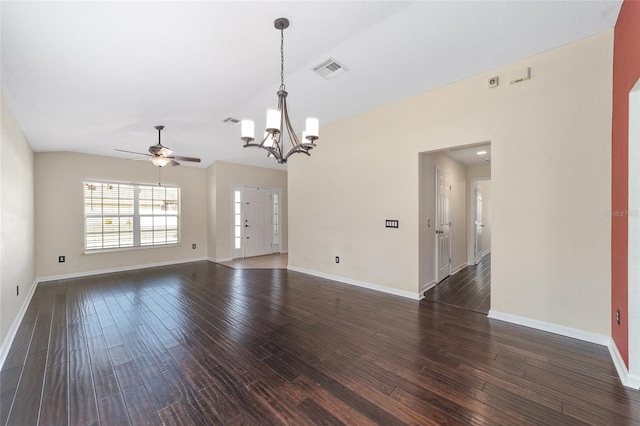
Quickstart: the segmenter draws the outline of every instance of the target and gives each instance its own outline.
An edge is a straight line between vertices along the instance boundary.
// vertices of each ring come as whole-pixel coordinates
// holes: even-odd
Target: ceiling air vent
[[[236,124],[240,122],[240,120],[232,117],[227,117],[221,122],[226,123]]]
[[[333,58],[330,58],[313,68],[313,72],[314,71],[321,76],[326,79],[331,79],[345,72],[348,69]]]

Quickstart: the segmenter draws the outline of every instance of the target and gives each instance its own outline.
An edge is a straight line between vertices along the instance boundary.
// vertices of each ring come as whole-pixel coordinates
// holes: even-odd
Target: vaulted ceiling
[[[262,151],[243,149],[237,125],[222,122],[227,118],[253,118],[258,130],[264,126],[265,108],[275,105],[280,76],[280,33],[272,27],[274,19],[285,16],[292,24],[285,31],[285,79],[292,122],[299,133],[306,115],[318,116],[323,125],[451,83],[614,27],[622,1],[439,1],[338,1],[58,2],[1,1],[1,89],[34,151],[68,151],[131,158],[113,148],[143,152],[158,140],[154,125],[164,124],[163,142],[179,155],[202,157],[202,167],[220,160],[282,169]],[[312,69],[331,56],[349,70],[328,81],[317,74]],[[332,142],[321,135],[317,149]]]

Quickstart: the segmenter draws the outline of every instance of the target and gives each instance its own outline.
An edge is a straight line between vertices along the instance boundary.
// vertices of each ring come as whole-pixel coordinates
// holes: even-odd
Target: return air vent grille
[[[326,79],[331,79],[345,72],[348,69],[334,59],[330,58],[313,68],[313,71],[321,76]]]
[[[221,122],[226,123],[236,124],[240,122],[240,120],[232,117],[227,117]]]

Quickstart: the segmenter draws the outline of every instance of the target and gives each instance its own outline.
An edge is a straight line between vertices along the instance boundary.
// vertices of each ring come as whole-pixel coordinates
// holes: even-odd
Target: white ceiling
[[[279,79],[280,33],[272,27],[275,17],[287,17],[292,24],[285,32],[285,79],[292,122],[299,133],[306,115],[315,115],[326,124],[457,81],[614,27],[622,1],[611,1],[475,1],[467,2],[345,1],[57,2],[1,1],[1,89],[34,151],[69,151],[129,158],[113,148],[144,152],[158,138],[154,126],[164,124],[163,142],[179,155],[202,157],[204,167],[218,160],[282,169],[259,150],[242,148],[238,126],[221,123],[227,117],[255,119],[257,129],[264,125],[265,108],[275,105]],[[330,56],[344,64],[350,71],[328,81],[310,70]],[[323,139],[321,133],[317,150],[332,141]]]
[[[443,151],[444,154],[456,161],[466,166],[471,166],[483,164],[491,160],[491,147],[490,143],[482,143],[471,146],[467,146]],[[480,152],[485,152],[485,154],[477,154]]]

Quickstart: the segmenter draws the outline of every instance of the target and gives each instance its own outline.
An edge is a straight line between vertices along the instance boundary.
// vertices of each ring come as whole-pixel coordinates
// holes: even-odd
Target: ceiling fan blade
[[[169,164],[172,166],[179,166],[180,164],[180,163],[174,160],[172,160]]]
[[[118,149],[115,149],[115,151],[140,155],[144,155],[145,156],[150,157],[151,155],[144,153],[130,151]]]
[[[170,158],[182,161],[197,162],[201,162],[201,159],[197,158],[189,157],[175,156],[171,156],[167,158]]]

